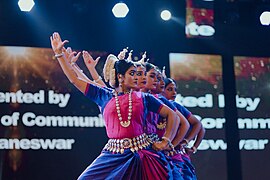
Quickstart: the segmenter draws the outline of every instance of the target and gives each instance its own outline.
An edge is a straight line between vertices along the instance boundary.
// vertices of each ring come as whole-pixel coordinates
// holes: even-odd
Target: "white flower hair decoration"
[[[104,65],[103,71],[104,77],[105,82],[109,82],[109,84],[111,87],[115,87],[115,79],[116,75],[115,74],[115,70],[114,66],[116,61],[118,61],[117,57],[115,55],[111,54],[109,54]]]
[[[146,57],[146,50],[142,56],[142,58],[137,62],[143,64],[144,66]]]

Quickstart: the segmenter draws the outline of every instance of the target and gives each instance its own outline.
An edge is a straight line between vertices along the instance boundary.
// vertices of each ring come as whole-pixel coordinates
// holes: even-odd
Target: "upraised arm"
[[[87,51],[83,51],[83,56],[84,62],[92,77],[95,83],[96,83],[102,86],[102,87],[106,87],[106,85],[103,81],[101,77],[98,73],[95,68],[100,58],[99,56],[95,61],[93,58]]]
[[[65,51],[64,49],[65,56],[68,57],[68,61],[71,65],[77,76],[79,78],[89,83],[92,83],[90,79],[84,74],[82,69],[80,69],[80,68],[76,63],[78,59],[80,54],[81,54],[80,52],[75,55],[76,53],[77,52],[73,51],[72,50],[69,46]]]
[[[69,62],[64,52],[63,51],[64,46],[68,41],[66,40],[62,41],[60,36],[59,33],[55,32],[50,38],[52,48],[59,63],[63,71],[71,83],[73,83],[80,91],[84,93],[86,89],[87,85],[87,82],[79,78]]]

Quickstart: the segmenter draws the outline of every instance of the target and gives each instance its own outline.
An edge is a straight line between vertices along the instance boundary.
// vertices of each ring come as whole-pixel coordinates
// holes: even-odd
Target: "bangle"
[[[174,151],[174,145],[172,144],[170,139],[164,136],[163,135],[162,140],[166,140],[170,148]]]
[[[193,150],[193,154],[195,154],[197,151],[197,149],[194,145],[191,149]]]
[[[99,75],[98,79],[94,80],[92,80],[96,83],[101,80],[102,80],[102,77],[100,76]]]
[[[171,143],[171,140],[168,138],[164,136],[163,135],[162,140],[165,140],[169,143],[167,144]]]
[[[65,53],[58,53],[60,54],[55,54],[55,57],[58,58],[62,57],[64,54]]]

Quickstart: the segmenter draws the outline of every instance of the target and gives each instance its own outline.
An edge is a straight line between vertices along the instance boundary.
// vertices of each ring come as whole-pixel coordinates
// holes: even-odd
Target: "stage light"
[[[112,10],[113,13],[116,18],[122,18],[126,17],[127,13],[128,15],[129,10],[128,6],[124,3],[119,3],[115,4]]]
[[[166,10],[164,10],[160,13],[162,14],[160,15],[162,19],[166,21],[170,20],[171,16],[171,15],[170,11]]]
[[[260,16],[260,20],[261,24],[266,26],[270,25],[270,12],[268,11],[264,11]]]
[[[27,12],[31,11],[31,10],[35,4],[33,0],[19,0],[18,3],[18,5],[21,11],[23,11]]]

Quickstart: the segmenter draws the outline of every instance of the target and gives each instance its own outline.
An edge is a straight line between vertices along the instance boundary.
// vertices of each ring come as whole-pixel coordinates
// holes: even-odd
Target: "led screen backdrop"
[[[171,77],[177,81],[178,87],[178,96],[177,100],[185,106],[196,115],[201,121],[206,130],[206,134],[197,154],[193,155],[193,160],[199,179],[226,179],[226,152],[227,146],[224,134],[224,125],[226,121],[223,114],[224,101],[224,97],[222,93],[221,60],[221,56],[209,55],[188,54],[176,53],[170,53],[170,63]],[[243,179],[269,179],[270,175],[267,172],[270,165],[269,158],[270,151],[269,146],[269,141],[270,135],[269,131],[270,121],[269,116],[270,98],[269,94],[270,74],[270,58],[246,57],[234,57],[237,96],[236,94],[236,106],[238,110],[238,125],[240,136],[239,148],[241,152],[242,167]]]
[[[57,61],[53,57],[52,49],[38,48],[12,47],[0,47],[0,131],[0,179],[6,180],[19,179],[76,179],[79,175],[99,154],[107,140],[103,120],[96,105],[84,97],[68,80],[63,73]],[[99,52],[90,52],[95,57],[99,56],[105,57],[107,53]]]
[[[234,59],[234,64],[236,81],[238,116],[238,126],[241,139],[240,145],[242,161],[242,165],[243,179],[270,179],[270,175],[268,169],[270,166],[270,150],[269,143],[270,135],[269,131],[270,125],[270,115],[269,111],[270,105],[270,58],[256,57],[250,57],[236,56]]]
[[[196,0],[186,0],[186,37],[189,38],[211,38],[213,37],[215,33],[214,20],[214,1]]]

